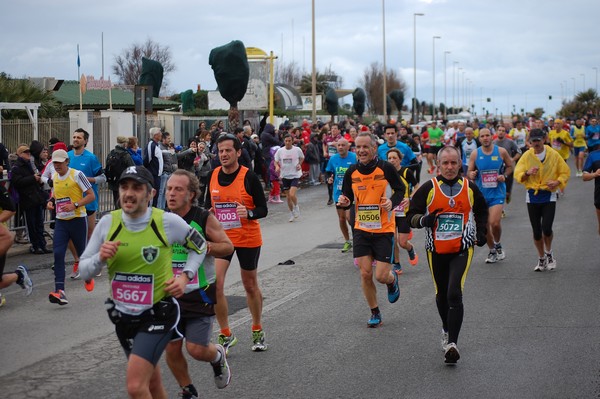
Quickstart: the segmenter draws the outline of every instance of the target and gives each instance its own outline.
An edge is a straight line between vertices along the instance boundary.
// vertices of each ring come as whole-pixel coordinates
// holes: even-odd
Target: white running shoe
[[[497,252],[496,251],[492,252],[490,251],[485,261],[485,263],[496,263],[498,260]]]
[[[289,222],[294,222],[295,218],[293,213],[290,213]]]
[[[300,215],[299,205],[295,205],[293,208],[292,213],[294,217],[294,218],[298,218]]]
[[[455,343],[450,343],[446,345],[445,350],[445,363],[451,364],[455,364],[460,359],[460,355],[457,347]]]
[[[557,265],[556,259],[554,258],[552,254],[550,254],[546,253],[546,268],[551,271],[555,269]]]
[[[442,330],[442,337],[441,341],[442,345],[442,350],[445,351],[448,344],[448,332]]]
[[[538,272],[545,271],[546,269],[546,259],[545,257],[539,259],[537,264],[534,269],[534,271]]]

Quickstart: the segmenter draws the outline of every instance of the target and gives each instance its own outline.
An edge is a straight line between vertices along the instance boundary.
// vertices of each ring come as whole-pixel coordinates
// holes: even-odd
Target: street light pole
[[[455,78],[456,73],[455,66],[460,63],[457,61],[453,61],[453,73],[452,92],[452,104],[453,112],[455,112],[455,96],[456,76]]]
[[[465,106],[465,75],[466,71],[464,69],[462,72],[462,85],[463,93],[462,100],[462,104],[461,108]]]
[[[437,115],[436,111],[435,94],[435,40],[437,39],[441,39],[441,36],[433,36],[433,90],[432,111],[432,120],[435,120],[436,115]]]
[[[416,17],[426,15],[423,13],[413,13],[413,27],[414,49],[414,62],[413,79],[414,77],[413,86],[413,124],[418,123],[417,112],[417,97],[416,74]]]
[[[387,81],[386,83],[387,78],[386,55],[385,29],[385,0],[382,0],[382,16],[383,22],[382,26],[383,30],[383,96],[383,100],[382,104],[383,108],[383,113],[385,122],[386,124],[388,120],[387,109]]]
[[[444,54],[444,119],[446,119],[447,115],[447,109],[448,105],[447,100],[447,73],[446,58],[447,54],[448,54],[452,53],[449,51],[445,51]]]
[[[316,124],[316,61],[315,40],[315,0],[312,0],[312,122]]]
[[[457,98],[458,108],[461,108],[460,102],[461,104],[461,99],[460,92],[461,94],[460,87],[460,83],[461,71],[464,69],[461,67],[459,67],[456,81],[457,83]],[[462,112],[462,109],[461,110]]]

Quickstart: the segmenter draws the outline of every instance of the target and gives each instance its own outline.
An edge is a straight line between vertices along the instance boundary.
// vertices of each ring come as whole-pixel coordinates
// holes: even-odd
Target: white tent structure
[[[41,105],[40,103],[10,103],[0,102],[0,111],[5,109],[10,110],[25,110],[33,126],[33,139],[37,141],[39,137],[38,124],[38,110]],[[2,128],[0,122],[0,142],[2,142]]]

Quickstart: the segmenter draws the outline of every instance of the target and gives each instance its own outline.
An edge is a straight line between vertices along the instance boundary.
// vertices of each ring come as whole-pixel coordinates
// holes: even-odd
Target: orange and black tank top
[[[241,166],[238,175],[230,185],[226,186],[220,186],[218,179],[218,175],[222,168],[219,166],[213,171],[210,183],[210,188],[211,204],[215,215],[225,230],[227,235],[230,239],[235,247],[250,248],[262,246],[262,237],[260,227],[258,220],[249,220],[245,218],[239,218],[236,209],[238,202],[250,210],[256,209],[252,196],[246,190],[244,184],[248,168]]]
[[[433,182],[433,188],[430,193],[428,200],[427,213],[431,213],[436,210],[440,210],[434,227],[426,229],[426,250],[442,254],[457,253],[473,246],[475,242],[476,230],[472,209],[473,203],[473,194],[469,187],[469,183],[467,179],[462,179],[462,186],[459,192],[453,196],[449,196],[443,193],[438,180],[434,177]]]
[[[363,174],[357,168],[351,172],[352,189],[354,196],[354,203],[356,215],[354,228],[364,231],[374,233],[393,233],[395,230],[395,219],[393,211],[388,212],[382,208],[381,203],[382,197],[390,198],[392,194],[392,190],[385,176],[384,171],[379,164],[370,174]]]

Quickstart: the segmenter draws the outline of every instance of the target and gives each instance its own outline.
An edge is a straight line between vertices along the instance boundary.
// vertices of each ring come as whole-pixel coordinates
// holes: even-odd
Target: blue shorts
[[[574,147],[574,155],[577,157],[581,152],[585,152],[585,151],[587,147],[583,146],[579,147]]]
[[[501,205],[505,203],[505,198],[485,198],[488,207],[491,207],[497,205]]]

